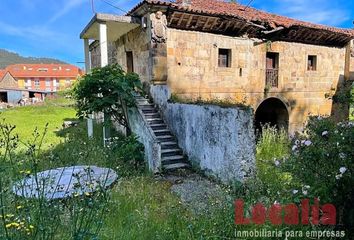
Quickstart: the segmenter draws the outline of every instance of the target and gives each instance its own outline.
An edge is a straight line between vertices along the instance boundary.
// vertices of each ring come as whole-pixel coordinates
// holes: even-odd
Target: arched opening
[[[287,108],[283,102],[280,99],[276,98],[268,98],[261,103],[257,109],[255,115],[255,127],[257,132],[261,134],[261,129],[263,125],[268,124],[271,126],[275,126],[278,129],[283,129],[287,132],[288,131],[289,119],[289,114]]]

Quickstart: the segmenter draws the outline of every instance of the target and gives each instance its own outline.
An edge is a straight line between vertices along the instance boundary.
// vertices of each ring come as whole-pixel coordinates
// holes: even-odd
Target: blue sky
[[[0,0],[0,48],[4,48],[18,53],[25,56],[44,57],[54,57],[74,64],[83,61],[83,46],[82,42],[79,38],[79,34],[91,18],[93,14],[91,6],[91,0]],[[354,0],[254,0],[250,6],[271,12],[307,21],[340,27],[349,28],[353,27],[354,13]],[[139,0],[94,0],[94,7],[96,12],[102,12],[120,14],[124,13],[103,2],[106,1],[127,10],[139,2]],[[239,0],[242,4],[247,4],[249,0]]]

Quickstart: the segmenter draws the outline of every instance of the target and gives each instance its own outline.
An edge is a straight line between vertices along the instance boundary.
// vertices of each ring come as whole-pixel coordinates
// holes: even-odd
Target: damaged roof
[[[333,27],[302,21],[279,15],[273,14],[250,7],[245,6],[238,3],[227,2],[222,0],[176,0],[176,2],[156,0],[144,0],[132,9],[127,15],[136,15],[138,11],[142,6],[146,5],[164,7],[171,11],[176,11],[210,16],[219,17],[231,17],[245,22],[254,24],[254,26],[258,26],[264,30],[270,31],[279,29],[280,30],[299,29],[304,28],[312,30],[318,30],[318,33],[326,34],[338,34],[342,37],[339,42],[346,42],[354,38],[354,30]]]

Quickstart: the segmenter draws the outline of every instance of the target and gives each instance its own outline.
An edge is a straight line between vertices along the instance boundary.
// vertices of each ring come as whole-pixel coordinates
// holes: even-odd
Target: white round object
[[[38,198],[42,197],[48,200],[57,199],[64,199],[72,196],[89,195],[101,188],[105,189],[112,185],[117,180],[118,176],[114,170],[107,168],[102,168],[95,166],[72,166],[70,167],[66,167],[49,170],[37,173],[37,175],[31,175],[16,183],[13,187],[13,191],[16,195],[28,198]]]

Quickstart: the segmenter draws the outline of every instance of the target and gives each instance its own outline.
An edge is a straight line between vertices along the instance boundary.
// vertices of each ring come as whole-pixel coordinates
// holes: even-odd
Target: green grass
[[[165,181],[157,180],[143,168],[134,168],[124,156],[124,151],[110,149],[102,147],[102,129],[100,125],[96,125],[94,129],[94,138],[88,140],[85,122],[81,122],[77,127],[60,130],[63,120],[75,117],[75,110],[68,105],[72,104],[69,100],[61,99],[48,101],[42,106],[34,106],[11,109],[1,114],[6,121],[17,126],[16,130],[23,141],[31,140],[34,127],[43,128],[45,124],[49,122],[49,127],[45,142],[46,149],[40,156],[41,160],[39,166],[40,170],[77,164],[94,165],[113,168],[118,172],[120,180],[110,191],[111,196],[106,209],[107,211],[99,238],[104,240],[125,239],[182,239],[235,239],[235,231],[261,229],[274,230],[278,228],[268,224],[257,227],[253,225],[236,227],[234,223],[234,209],[232,205],[232,200],[202,212],[194,213],[181,203],[179,198],[171,192],[171,183]],[[247,206],[261,200],[264,204],[268,197],[271,204],[275,201],[272,197],[277,197],[275,189],[281,189],[284,182],[279,179],[284,177],[274,166],[274,158],[280,159],[289,153],[289,140],[285,133],[280,134],[273,129],[267,129],[258,143],[257,148],[257,165],[260,170],[257,174],[261,182],[254,182],[233,192],[231,197],[245,199]],[[65,222],[61,222],[59,227],[63,233],[55,239],[67,239],[66,230],[71,228]],[[306,230],[300,226],[298,230]]]
[[[46,102],[42,105],[36,105],[20,107],[9,109],[0,114],[0,118],[4,119],[7,123],[17,126],[15,131],[19,136],[21,140],[27,141],[33,138],[32,133],[37,128],[42,131],[48,122],[48,132],[46,137],[45,142],[43,147],[48,149],[50,145],[55,145],[63,141],[63,137],[58,136],[57,133],[62,127],[63,122],[66,120],[70,120],[75,119],[76,112],[73,107],[67,106],[68,100],[57,99],[60,104],[54,104],[56,100],[51,100]]]

